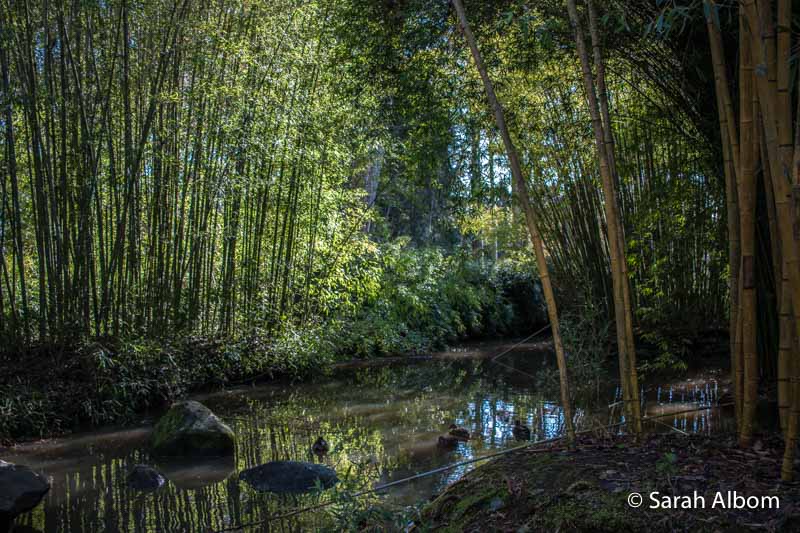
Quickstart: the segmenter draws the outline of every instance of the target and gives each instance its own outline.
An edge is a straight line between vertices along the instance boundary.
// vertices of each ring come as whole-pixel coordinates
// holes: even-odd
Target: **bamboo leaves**
[[[295,308],[299,295],[313,294],[315,263],[335,242],[329,231],[318,228],[333,220],[319,211],[337,208],[326,198],[339,194],[354,159],[343,124],[360,120],[359,101],[336,100],[328,23],[333,3],[257,2],[241,7],[218,1],[200,7],[185,0],[123,2],[35,5],[4,2],[0,51],[3,99],[3,218],[0,311],[6,336],[21,344],[31,338],[30,320],[36,319],[36,339],[57,342],[81,336],[163,335],[177,331],[242,335],[263,323],[302,319],[311,303]],[[315,141],[324,138],[330,150]]]

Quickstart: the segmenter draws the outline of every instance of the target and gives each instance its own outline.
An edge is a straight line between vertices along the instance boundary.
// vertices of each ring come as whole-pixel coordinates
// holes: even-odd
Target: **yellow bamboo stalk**
[[[784,262],[782,257],[779,232],[770,165],[766,163],[768,158],[765,138],[763,132],[763,118],[759,122],[760,155],[763,162],[762,169],[770,235],[770,242],[775,279],[776,303],[779,316],[779,341],[777,379],[777,390],[780,427],[785,436],[791,407],[791,354],[792,341],[791,337],[785,338],[793,328],[791,320],[791,302],[788,278],[784,277]]]
[[[781,250],[779,233],[770,166],[767,162],[767,150],[763,132],[763,120],[758,117],[761,160],[765,163],[761,166],[763,179],[770,237],[770,248],[772,259],[776,298],[775,303],[779,318],[778,322],[779,340],[777,367],[777,396],[780,428],[785,437],[791,408],[792,339],[790,335],[787,341],[788,332],[793,330],[791,318],[791,299],[788,280],[783,276],[784,266]]]
[[[750,38],[742,38],[740,42],[740,79],[739,84],[740,108],[740,159],[741,171],[739,193],[741,244],[742,261],[741,265],[742,287],[741,312],[742,316],[742,368],[743,372],[742,407],[739,429],[739,442],[742,447],[749,447],[752,442],[757,399],[758,371],[756,351],[756,303],[755,280],[755,160],[757,144],[754,128],[753,111],[754,107],[753,72]],[[748,30],[744,14],[740,11],[740,31],[743,36]]]
[[[768,30],[770,34],[776,36],[775,52],[767,55],[774,58],[774,64],[777,98],[776,105],[779,148],[782,160],[790,160],[793,149],[792,141],[791,108],[789,86],[790,80],[791,40],[791,27],[792,5],[791,0],[778,0],[777,17],[777,23],[773,28],[771,24]],[[761,7],[762,17],[765,8]],[[764,44],[769,47],[769,41]]]
[[[739,312],[737,313],[736,336],[736,356],[735,365],[732,369],[732,373],[734,381],[734,392],[739,395],[735,403],[737,427],[741,426],[743,402],[744,379],[743,346],[743,314],[741,311],[741,307],[743,288],[743,280],[741,275],[738,281],[737,293],[740,304]],[[741,267],[741,257],[739,266]]]
[[[797,217],[792,208],[792,192],[791,183],[793,172],[798,172],[796,164],[798,155],[795,150],[787,149],[782,151],[779,137],[784,134],[780,133],[778,125],[787,121],[791,117],[780,117],[778,111],[778,93],[763,74],[755,77],[760,107],[763,117],[764,133],[773,185],[781,235],[781,246],[788,263],[793,303],[800,303],[800,270],[798,266],[797,244],[794,233],[794,225]],[[753,0],[744,0],[742,4],[750,28],[759,28],[763,26]],[[767,57],[760,35],[751,32],[750,39],[755,57]],[[800,306],[793,305],[793,313],[797,327],[800,323]],[[784,126],[780,131],[789,131]]]
[[[780,290],[783,294],[779,310],[779,341],[778,364],[778,404],[781,426],[784,436],[788,440],[796,437],[796,433],[793,437],[789,429],[789,420],[793,404],[792,384],[796,381],[793,362],[798,354],[793,352],[795,341],[795,336],[791,313],[792,305],[789,295],[789,280],[788,275],[784,274]]]
[[[584,86],[587,96],[599,162],[601,180],[605,199],[604,204],[606,218],[612,275],[612,284],[620,370],[626,414],[633,422],[634,431],[637,435],[641,430],[640,408],[638,394],[638,381],[635,365],[635,354],[633,350],[630,301],[629,294],[626,305],[625,287],[627,280],[623,264],[625,261],[624,248],[620,246],[622,242],[621,228],[615,184],[607,148],[612,145],[610,141],[610,132],[605,132],[587,49],[577,12],[576,0],[567,0],[568,11],[575,33],[576,46],[581,64]],[[598,61],[602,63],[601,56]]]
[[[793,176],[797,179],[800,153],[796,150],[780,149],[778,125],[780,121],[787,121],[787,117],[778,117],[778,93],[763,74],[755,76],[760,108],[763,116],[764,133],[772,179],[773,189],[781,239],[781,248],[789,276],[793,318],[796,331],[800,331],[800,254],[798,250],[800,234],[796,229],[800,215],[794,207],[795,202],[791,185]],[[743,0],[742,7],[746,14],[748,23],[751,28],[763,27],[753,0]],[[749,32],[754,57],[766,57],[762,40],[759,35]]]
[[[792,481],[794,477],[794,465],[797,446],[798,428],[800,417],[800,337],[800,329],[789,315],[795,312],[800,303],[795,299],[789,303],[789,295],[792,290],[789,270],[792,266],[785,264],[783,270],[783,296],[781,310],[781,349],[789,344],[791,369],[790,394],[791,407],[785,434],[785,445],[781,476],[784,481]],[[778,5],[777,37],[778,57],[778,96],[779,120],[791,122],[791,111],[789,89],[789,68],[791,41],[791,20],[792,4],[791,0],[779,0]],[[798,184],[800,184],[800,119],[796,125],[791,169],[786,169],[789,173],[787,181],[795,183],[794,198],[795,209],[793,223],[797,225],[800,215],[797,211],[798,203]],[[784,123],[778,133],[781,145],[781,162],[787,161],[789,149],[784,147],[791,141],[791,124]],[[800,233],[795,225],[793,233],[795,250],[800,250]],[[798,111],[800,111],[800,92],[798,98]],[[787,238],[785,231],[783,237]]]
[[[605,74],[605,64],[601,49],[597,16],[593,0],[587,0],[590,34],[592,43],[594,62],[597,75],[597,91],[600,107],[603,131],[603,140],[613,187],[613,202],[612,207],[615,213],[614,218],[618,243],[623,309],[623,313],[625,320],[625,331],[627,358],[627,369],[630,392],[630,405],[633,411],[634,432],[638,435],[641,431],[641,402],[640,404],[636,352],[633,331],[633,314],[630,291],[630,284],[624,228],[618,202],[617,186],[619,178],[617,170],[613,134],[611,123]]]
[[[723,165],[725,182],[729,252],[729,323],[731,374],[733,379],[735,411],[738,421],[741,410],[741,387],[736,371],[742,365],[738,363],[741,353],[737,335],[739,324],[739,291],[740,238],[737,176],[739,172],[739,150],[738,137],[728,83],[727,71],[720,33],[715,16],[715,3],[709,0],[706,12],[706,20],[712,57],[720,132],[723,152]]]
[[[766,76],[758,75],[756,81],[764,125],[764,131],[770,167],[781,241],[781,247],[784,258],[784,269],[789,278],[789,292],[791,296],[792,314],[795,337],[800,330],[800,254],[798,248],[800,237],[797,227],[800,215],[794,207],[796,193],[792,189],[792,179],[797,183],[798,173],[798,158],[800,154],[796,140],[793,151],[779,141],[789,129],[786,125],[792,118],[785,116],[779,116],[780,105],[777,87],[770,84]],[[757,31],[765,27],[765,23],[762,19],[765,8],[757,9],[753,0],[742,0],[742,7],[745,12],[750,27],[755,29],[750,36],[755,57],[764,58],[768,57],[762,37]],[[786,434],[786,445],[782,470],[782,477],[786,480],[793,478],[794,458],[798,425],[796,416],[798,397],[792,397],[793,408],[789,418]],[[787,6],[779,6],[779,27],[787,27],[785,18],[790,12]],[[787,67],[781,66],[777,70],[781,70]],[[796,383],[791,388],[797,390]]]
[[[719,96],[722,100],[719,109],[721,115],[720,120],[724,120],[728,134],[727,137],[731,147],[731,156],[733,160],[735,172],[739,173],[740,166],[739,161],[739,140],[732,100],[729,89],[727,71],[721,36],[714,17],[715,3],[713,0],[709,2],[709,7],[706,11],[706,21],[712,55],[712,61],[715,78],[715,84]]]
[[[547,307],[559,371],[560,379],[561,399],[568,441],[573,443],[575,435],[573,421],[566,359],[561,335],[556,303],[536,216],[529,198],[526,184],[516,150],[505,121],[505,113],[495,93],[493,85],[470,27],[461,0],[453,0],[453,5],[456,11],[462,33],[472,54],[473,60],[481,78],[507,153],[513,177],[517,187],[517,196],[524,212],[536,259]]]

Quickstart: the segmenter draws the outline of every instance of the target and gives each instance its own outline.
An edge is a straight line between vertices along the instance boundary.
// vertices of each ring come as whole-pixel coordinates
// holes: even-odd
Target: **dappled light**
[[[240,471],[273,460],[313,460],[311,449],[317,436],[325,436],[331,451],[319,461],[334,468],[341,478],[341,490],[357,491],[376,487],[422,472],[476,458],[520,444],[512,429],[516,419],[529,427],[532,442],[564,435],[563,411],[553,387],[538,388],[513,370],[491,364],[491,358],[506,347],[505,343],[484,343],[461,347],[458,352],[475,354],[456,361],[444,358],[396,367],[363,370],[296,386],[271,385],[244,388],[206,396],[203,401],[233,427],[238,437],[237,457],[176,462],[153,460],[168,481],[165,488],[154,494],[139,494],[125,485],[125,478],[134,464],[151,462],[147,449],[148,428],[81,435],[50,443],[23,445],[8,460],[29,464],[51,476],[53,486],[42,507],[23,521],[48,532],[76,529],[87,532],[120,529],[176,531],[191,529],[216,529],[259,521],[328,496],[287,496],[260,494],[236,478]],[[652,430],[666,433],[672,427],[693,433],[712,434],[731,418],[716,409],[718,396],[684,395],[685,383],[658,383],[653,389],[674,391],[647,403],[646,414],[675,412]],[[391,488],[370,497],[393,507],[409,506],[438,493],[476,466],[470,464]],[[615,394],[614,388],[604,387],[601,397],[576,400],[576,428],[580,430],[619,421],[619,411],[607,408]],[[314,512],[287,519],[271,527],[336,528],[336,509]],[[541,351],[533,356],[524,350],[508,356],[508,363],[531,372],[554,363],[552,351]],[[438,448],[435,440],[452,422],[469,430],[471,438],[449,451]],[[700,407],[709,407],[708,411],[686,412]],[[714,392],[721,385],[712,380]]]
[[[0,532],[447,531],[800,531],[799,438],[800,406],[800,4],[791,0],[0,0]]]

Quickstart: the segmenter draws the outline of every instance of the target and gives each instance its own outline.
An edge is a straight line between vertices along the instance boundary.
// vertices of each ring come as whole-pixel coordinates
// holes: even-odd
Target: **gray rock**
[[[32,471],[29,467],[0,461],[0,524],[6,523],[10,524],[15,517],[31,510],[39,504],[50,488],[50,483],[42,474]]]
[[[232,454],[235,449],[235,437],[234,432],[206,407],[198,402],[194,401],[185,401],[173,404],[169,411],[160,419],[155,428],[151,439],[153,451],[156,455],[164,457],[203,457],[224,456]]]
[[[330,488],[338,482],[338,478],[334,470],[324,465],[312,463],[291,461],[274,461],[242,471],[239,475],[240,480],[243,480],[260,492],[270,492],[280,494],[295,494],[309,492],[315,488],[318,480],[324,489]]]
[[[133,467],[127,478],[127,482],[128,486],[136,490],[148,492],[158,490],[165,482],[165,478],[155,469],[149,466],[140,464]]]

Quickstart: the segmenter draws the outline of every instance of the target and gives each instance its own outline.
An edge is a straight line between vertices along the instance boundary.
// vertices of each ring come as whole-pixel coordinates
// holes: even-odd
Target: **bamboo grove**
[[[743,0],[727,12],[714,2],[705,3],[705,11],[710,47],[712,52],[727,193],[731,300],[730,323],[732,373],[734,377],[735,399],[741,446],[752,444],[759,383],[759,352],[756,342],[759,306],[756,268],[768,265],[771,269],[779,318],[779,340],[777,390],[781,425],[786,440],[786,451],[782,473],[784,479],[792,479],[800,409],[800,390],[798,386],[798,327],[800,323],[800,266],[798,259],[800,212],[800,138],[792,102],[791,62],[792,38],[792,1]],[[769,223],[769,248],[756,250],[756,197],[763,192]],[[730,51],[722,37],[721,25],[736,16],[738,22],[737,63],[734,73],[729,72]]]
[[[626,412],[634,433],[641,429],[639,370],[679,364],[690,358],[682,336],[703,336],[703,328],[728,330],[740,444],[751,446],[759,392],[776,387],[786,453],[783,476],[791,478],[800,416],[800,129],[793,0],[741,0],[649,3],[585,0],[476,2],[328,0],[37,2],[0,1],[0,333],[5,351],[85,339],[161,338],[183,334],[230,339],[257,332],[269,337],[284,328],[352,315],[331,334],[341,351],[355,351],[339,332],[362,337],[365,354],[378,345],[418,349],[408,314],[452,322],[430,338],[462,336],[487,309],[499,317],[506,304],[494,277],[504,263],[519,259],[538,276],[551,325],[565,412],[570,413],[569,351],[560,334],[559,312],[597,308],[615,332],[608,345],[617,359]],[[447,297],[469,293],[446,283],[444,272],[456,264],[464,272],[482,269],[483,297],[441,306],[424,273],[438,271]]]
[[[717,237],[710,221],[721,214],[708,178],[708,169],[696,168],[685,148],[676,150],[675,139],[686,139],[687,135],[664,122],[664,134],[633,119],[612,121],[607,81],[597,13],[593,2],[587,2],[586,13],[579,13],[575,1],[568,4],[578,61],[578,67],[547,65],[556,71],[553,81],[523,75],[517,83],[536,86],[537,105],[526,119],[546,131],[544,136],[517,131],[524,143],[529,170],[534,176],[532,201],[502,110],[460,2],[452,2],[482,81],[511,167],[513,188],[524,213],[548,305],[557,357],[561,343],[558,331],[557,305],[549,287],[549,267],[541,250],[542,234],[546,237],[550,258],[561,282],[573,279],[596,280],[589,284],[590,300],[608,302],[608,310],[616,323],[620,378],[626,413],[636,434],[642,430],[634,332],[634,293],[641,323],[653,295],[669,299],[678,309],[721,300],[722,286],[708,280],[718,278],[722,271],[719,259],[707,254]],[[669,247],[673,262],[683,257],[688,261],[671,276],[658,277],[678,282],[672,287],[645,287],[652,280],[636,279],[654,244],[652,229],[643,232],[632,223],[637,217],[633,212],[657,201],[658,187],[670,187],[672,199],[678,189],[689,192],[683,180],[696,185],[691,210],[679,200],[675,214],[682,220],[691,215],[698,224],[688,234],[689,249],[676,249],[669,234],[658,235],[657,241]],[[661,172],[653,166],[664,159],[654,151],[653,136],[664,135],[672,163]],[[562,402],[568,403],[569,387],[566,361],[559,356]],[[615,84],[613,92],[628,113],[636,109],[636,104],[622,104],[626,92],[623,84]],[[591,54],[590,58],[582,27],[583,18],[588,19]],[[583,96],[564,88],[566,79],[583,88]],[[625,237],[626,231],[647,235],[647,243]],[[664,204],[653,211],[668,219],[671,208]],[[593,142],[587,140],[582,120],[590,122]],[[637,245],[635,255],[627,252],[628,241]],[[712,315],[723,311],[719,306],[705,311]],[[615,136],[620,135],[621,153],[617,153]],[[636,293],[632,291],[638,282],[642,285]],[[568,72],[577,67],[580,76]],[[625,175],[617,169],[618,160]],[[629,273],[629,261],[635,270]],[[711,236],[704,243],[702,235]]]
[[[358,114],[330,88],[336,73],[331,65],[325,6],[296,2],[179,2],[5,2],[0,9],[3,106],[2,273],[0,327],[11,344],[86,335],[155,334],[176,330],[231,334],[257,325],[268,328],[284,318],[308,315],[314,280],[332,270],[339,241],[364,221],[359,197],[339,187],[357,162],[351,146]]]

